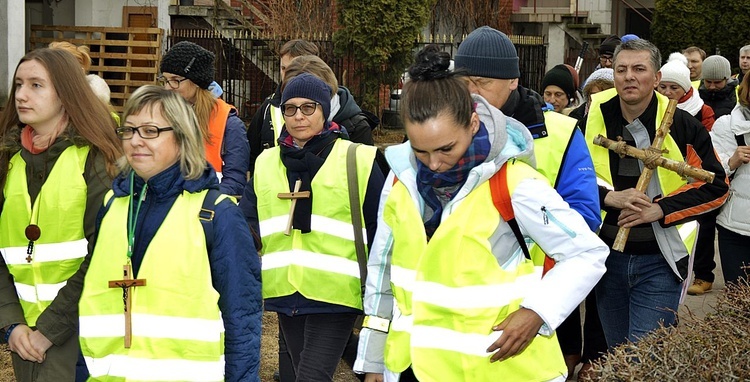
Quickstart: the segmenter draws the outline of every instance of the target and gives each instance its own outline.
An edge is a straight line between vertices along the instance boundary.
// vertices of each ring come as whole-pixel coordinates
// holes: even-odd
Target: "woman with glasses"
[[[150,85],[139,88],[125,104],[122,126],[116,129],[126,157],[118,163],[122,173],[114,180],[112,192],[106,195],[97,232],[97,244],[88,269],[79,306],[81,349],[92,380],[111,380],[117,378],[127,380],[234,381],[258,381],[261,317],[260,265],[247,224],[233,200],[219,191],[219,185],[212,168],[206,166],[202,134],[193,110],[176,94],[157,86]]]
[[[247,187],[240,205],[253,226],[258,226],[263,246],[263,293],[265,310],[277,312],[281,330],[279,335],[284,337],[298,381],[331,381],[358,315],[362,313],[362,292],[360,266],[366,264],[358,262],[356,233],[366,237],[366,243],[371,243],[376,229],[378,201],[384,178],[375,161],[375,146],[357,145],[341,138],[340,126],[329,120],[332,89],[316,76],[304,72],[289,81],[283,90],[280,107],[284,116],[285,126],[275,147],[264,150],[257,160],[251,186]],[[349,202],[353,195],[359,200],[356,204]],[[348,158],[356,158],[355,163],[348,165]],[[359,240],[362,250],[366,251],[363,240]],[[354,157],[346,156],[352,147]]]
[[[165,88],[175,92],[192,105],[202,133],[207,160],[213,166],[220,181],[220,189],[224,194],[237,196],[241,195],[246,184],[250,153],[249,145],[247,141],[245,125],[239,117],[235,108],[213,94],[209,89],[213,81],[215,57],[213,53],[191,42],[183,41],[174,45],[164,56],[160,64],[162,75],[159,80]]]
[[[11,351],[16,381],[70,381],[74,379],[78,345],[76,314],[83,273],[76,274],[84,259],[93,249],[95,224],[97,212],[116,172],[115,161],[123,154],[114,132],[115,124],[106,107],[93,93],[77,60],[68,52],[56,49],[39,49],[26,54],[16,67],[9,96],[0,120],[0,253],[0,342],[7,342]]]

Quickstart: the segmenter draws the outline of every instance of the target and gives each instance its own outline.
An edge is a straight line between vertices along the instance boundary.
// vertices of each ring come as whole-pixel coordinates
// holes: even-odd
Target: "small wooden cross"
[[[146,286],[146,279],[133,279],[132,274],[132,268],[130,264],[123,265],[123,280],[113,280],[108,282],[109,288],[122,288],[123,292],[123,299],[125,319],[125,327],[124,348],[130,348],[131,344],[132,331],[131,314],[131,307],[132,303],[130,291],[131,288],[139,286]]]
[[[293,222],[293,217],[297,199],[309,198],[311,193],[308,191],[304,191],[300,192],[301,184],[302,183],[301,179],[297,179],[294,188],[293,192],[287,193],[278,193],[277,196],[280,199],[291,199],[291,205],[288,220],[287,226],[284,233],[287,236],[291,235],[292,226]]]

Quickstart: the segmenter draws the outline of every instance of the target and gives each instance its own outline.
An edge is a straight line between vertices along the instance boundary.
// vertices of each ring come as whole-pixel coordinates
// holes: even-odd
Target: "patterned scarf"
[[[436,194],[435,189],[444,188],[451,188],[460,189],[466,180],[469,173],[473,168],[484,162],[489,153],[491,146],[489,135],[484,123],[480,123],[479,129],[465,153],[455,166],[444,172],[438,173],[431,170],[420,161],[417,161],[417,184],[418,190],[425,202],[435,213],[425,222],[425,231],[429,239],[439,226],[444,205]],[[451,194],[445,194],[448,198],[446,203],[454,198],[456,193]]]

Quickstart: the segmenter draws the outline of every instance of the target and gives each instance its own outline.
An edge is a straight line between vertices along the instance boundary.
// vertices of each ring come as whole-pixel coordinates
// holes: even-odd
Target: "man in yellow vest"
[[[611,246],[620,227],[632,228],[623,252],[612,250],[606,262],[607,271],[596,288],[599,312],[608,345],[612,347],[627,340],[636,341],[662,323],[668,326],[674,324],[683,284],[689,273],[688,263],[696,232],[693,220],[698,216],[717,208],[724,202],[728,189],[725,173],[715,154],[709,135],[699,121],[680,109],[676,109],[671,130],[664,142],[665,156],[716,173],[713,183],[698,181],[687,182],[675,173],[661,168],[657,169],[645,193],[634,189],[644,164],[630,157],[621,158],[613,152],[592,144],[593,138],[600,134],[612,139],[622,137],[630,145],[645,148],[650,145],[665,113],[668,99],[653,90],[661,77],[659,70],[661,56],[657,48],[646,40],[640,39],[621,44],[614,53],[615,88],[594,95],[585,128],[585,132],[600,185],[599,192],[604,220],[599,236]]]

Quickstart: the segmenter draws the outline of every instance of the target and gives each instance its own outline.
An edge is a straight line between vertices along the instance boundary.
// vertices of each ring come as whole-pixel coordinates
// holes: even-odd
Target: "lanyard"
[[[130,195],[129,204],[128,227],[128,247],[127,256],[129,261],[132,256],[135,238],[135,230],[140,209],[143,201],[145,200],[147,188],[147,183],[144,183],[136,206],[133,201],[134,197],[134,171],[131,171],[130,176]]]

